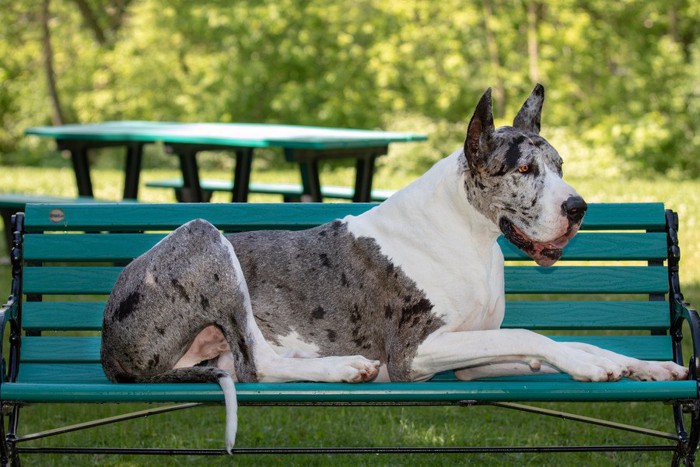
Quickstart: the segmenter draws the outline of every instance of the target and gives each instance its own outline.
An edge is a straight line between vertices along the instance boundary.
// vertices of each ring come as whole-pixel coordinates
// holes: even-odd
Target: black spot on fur
[[[156,331],[161,335],[165,335],[165,329],[163,328],[156,328]]]
[[[159,355],[155,354],[153,358],[149,360],[148,365],[148,367],[152,369],[156,367],[157,367],[160,358]]]
[[[335,342],[337,337],[337,333],[333,330],[329,329],[326,330],[327,334],[327,337],[330,342]]]
[[[203,309],[208,309],[210,305],[209,301],[205,296],[200,294],[200,302]]]
[[[244,337],[240,336],[238,342],[238,349],[240,352],[241,357],[245,365],[249,365],[250,363],[250,356],[248,348],[246,343]]]
[[[322,319],[324,318],[326,313],[322,306],[320,306],[315,309],[314,309],[312,313],[312,317],[315,319]]]
[[[355,304],[352,311],[350,316],[350,320],[352,323],[356,323],[360,321],[362,317],[360,313],[359,306]]]
[[[190,302],[190,298],[185,287],[176,279],[172,279],[171,282],[172,286],[177,290],[179,294],[185,301]]]
[[[142,297],[140,293],[136,292],[132,292],[123,300],[119,304],[116,311],[112,315],[114,320],[121,322],[137,309],[140,301]]]
[[[406,306],[402,310],[401,318],[399,322],[399,328],[409,324],[414,327],[420,320],[422,316],[426,315],[432,310],[433,306],[431,302],[427,298],[422,298],[415,304]]]
[[[393,315],[393,311],[392,308],[388,305],[386,306],[385,307],[385,318],[390,319],[391,319]]]
[[[214,275],[214,279],[217,283],[220,280],[219,275],[215,273]]]
[[[514,169],[518,165],[521,154],[520,148],[520,144],[527,138],[521,134],[511,142],[507,151],[505,155],[505,163],[509,170]]]
[[[327,254],[323,253],[319,255],[320,257],[322,266],[329,268],[331,267],[331,263],[329,259]]]
[[[347,287],[349,286],[349,282],[345,273],[346,272],[342,272],[341,277],[341,285],[345,287]]]

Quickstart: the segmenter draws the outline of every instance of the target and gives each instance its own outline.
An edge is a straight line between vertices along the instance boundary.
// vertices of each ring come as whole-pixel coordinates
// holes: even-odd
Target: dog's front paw
[[[617,381],[622,378],[628,376],[629,372],[625,367],[613,361],[603,357],[596,357],[588,355],[586,359],[581,361],[575,368],[568,372],[573,378],[579,381],[590,382],[594,382]]]
[[[630,375],[628,376],[632,379],[642,381],[660,381],[683,380],[688,378],[688,369],[673,362],[643,361],[637,361],[629,366]]]
[[[365,357],[359,356],[352,356],[350,357],[340,357],[343,361],[338,363],[340,363],[339,369],[341,373],[340,380],[344,382],[357,383],[370,381],[377,377],[379,371],[380,363],[379,361],[366,359]]]

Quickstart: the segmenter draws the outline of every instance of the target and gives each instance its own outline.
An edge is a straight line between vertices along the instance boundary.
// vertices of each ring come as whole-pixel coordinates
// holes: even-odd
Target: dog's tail
[[[196,367],[179,368],[173,369],[165,373],[150,377],[136,378],[136,382],[143,383],[163,383],[174,382],[178,383],[183,382],[191,383],[208,382],[215,382],[219,384],[223,392],[226,412],[226,428],[225,439],[227,452],[230,454],[234,446],[237,432],[237,399],[233,377],[226,371],[212,366],[194,366]]]

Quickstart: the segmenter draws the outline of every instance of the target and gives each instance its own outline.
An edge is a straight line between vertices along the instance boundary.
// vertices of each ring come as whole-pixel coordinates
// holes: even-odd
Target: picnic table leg
[[[194,148],[189,148],[185,146],[166,145],[166,151],[177,154],[179,158],[183,178],[182,201],[187,202],[204,202],[205,200],[201,189],[198,166],[196,159],[197,150]]]
[[[319,171],[318,160],[310,160],[308,161],[300,162],[299,166],[301,173],[304,197],[308,197],[311,202],[322,202],[321,188]]]
[[[234,181],[232,193],[232,202],[247,202],[248,197],[250,177],[252,169],[253,148],[238,148],[236,151],[236,158],[234,174]]]
[[[84,144],[77,144],[62,140],[57,140],[57,145],[60,150],[66,150],[70,152],[73,167],[76,178],[76,182],[79,196],[93,197],[93,188],[90,173],[88,154],[88,146]]]
[[[137,199],[137,195],[138,191],[140,174],[142,162],[143,149],[144,143],[134,143],[127,146],[125,169],[125,177],[123,199]]]
[[[354,193],[353,198],[353,202],[367,202],[371,201],[371,190],[374,172],[376,155],[373,154],[366,157],[358,158],[356,164],[356,176]]]

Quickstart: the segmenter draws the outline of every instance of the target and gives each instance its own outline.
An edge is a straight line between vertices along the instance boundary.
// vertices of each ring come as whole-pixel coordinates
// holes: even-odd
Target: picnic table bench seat
[[[592,204],[580,232],[568,245],[559,264],[549,268],[540,268],[504,239],[499,240],[506,259],[506,328],[526,328],[550,335],[557,340],[586,342],[642,359],[671,360],[690,366],[690,379],[670,382],[624,380],[602,383],[578,382],[566,375],[536,375],[457,381],[451,371],[421,383],[240,383],[236,385],[240,405],[430,405],[463,405],[486,404],[550,415],[546,410],[520,404],[535,401],[591,401],[614,403],[629,401],[669,404],[669,419],[674,420],[677,432],[663,434],[643,428],[622,428],[655,437],[659,444],[598,446],[591,449],[616,451],[629,449],[673,451],[672,463],[692,463],[697,445],[700,420],[697,365],[700,325],[696,311],[682,299],[678,277],[680,251],[677,240],[677,215],[660,204]],[[35,438],[22,430],[18,415],[26,403],[101,403],[134,402],[223,403],[223,394],[217,384],[113,384],[106,379],[100,363],[100,331],[104,304],[122,268],[176,227],[195,218],[205,218],[227,233],[263,229],[302,229],[370,209],[374,204],[173,204],[30,204],[13,218],[13,279],[10,300],[1,310],[2,325],[11,335],[2,347],[3,371],[0,389],[2,432],[0,455],[3,463],[19,463],[19,455],[46,452],[114,453],[123,445],[112,448],[85,446],[65,448],[52,445],[25,447],[24,442]],[[564,446],[450,447],[447,452],[560,452],[571,448],[567,439]],[[236,447],[233,453],[349,452],[347,448],[256,448]],[[131,448],[129,453],[193,454],[193,449]],[[387,447],[387,452],[435,452],[438,447]],[[591,419],[556,412],[555,416],[582,421]],[[619,424],[598,420],[591,423],[617,428]],[[684,322],[687,330],[690,339],[682,340]],[[373,447],[358,452],[378,452],[382,449]],[[239,432],[245,432],[245,419],[241,419]],[[684,421],[683,413],[691,413],[692,421]]]
[[[248,186],[248,193],[282,195],[284,202],[301,201],[304,194],[301,184],[278,183],[265,183],[251,182]],[[232,181],[217,179],[202,179],[200,183],[203,201],[209,201],[214,192],[233,193],[234,185]],[[174,189],[177,201],[187,201],[187,195],[183,193],[184,181],[180,178],[157,180],[146,182],[145,186],[151,188]],[[339,186],[321,186],[321,195],[325,198],[336,199],[353,200],[356,192],[351,187]],[[384,201],[393,194],[394,190],[373,189],[370,196],[372,201]]]

